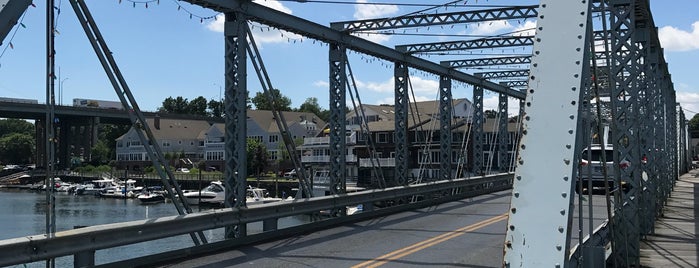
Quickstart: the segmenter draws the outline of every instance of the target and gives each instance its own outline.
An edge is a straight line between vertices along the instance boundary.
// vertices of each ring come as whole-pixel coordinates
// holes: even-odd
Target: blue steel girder
[[[395,47],[397,51],[409,54],[430,52],[449,51],[460,51],[474,49],[483,49],[507,47],[531,46],[534,42],[534,37],[530,36],[507,36],[501,37],[485,38],[461,41],[438,42],[432,43],[398,45]]]
[[[225,207],[234,208],[245,207],[247,176],[247,157],[246,153],[247,131],[247,59],[246,21],[234,13],[226,13],[224,26],[225,54],[225,93],[224,106],[226,118],[225,123],[225,161],[224,176],[225,196],[224,203]],[[247,233],[245,225],[226,228],[226,238],[243,236]]]
[[[499,94],[498,109],[499,118],[498,122],[497,145],[498,165],[498,169],[502,172],[507,172],[509,168],[508,145],[509,136],[508,127],[508,97],[503,94]]]
[[[395,155],[395,175],[396,185],[407,185],[408,183],[408,125],[409,103],[409,75],[408,68],[403,64],[399,63],[395,63],[394,72],[394,99],[395,114],[394,133]]]
[[[330,163],[330,194],[338,194],[345,193],[346,187],[346,121],[346,116],[345,112],[346,106],[346,90],[347,86],[346,63],[346,50],[342,45],[334,44],[330,44],[329,49],[330,94],[329,145]]]
[[[335,22],[331,23],[331,28],[340,31],[354,32],[417,27],[445,25],[460,24],[480,22],[500,20],[516,20],[537,17],[537,6],[533,5],[531,6],[517,6],[493,9],[481,10],[473,10],[457,12],[432,14],[426,14],[402,16],[390,18],[382,18],[352,21]]]
[[[441,61],[440,64],[447,67],[452,68],[463,68],[478,67],[487,66],[506,65],[531,64],[531,56],[517,56],[515,57],[505,57],[485,58],[471,59],[461,60]],[[491,78],[487,77],[483,76],[485,78]]]
[[[616,185],[626,184],[628,192],[619,191],[615,192],[616,215],[614,223],[614,236],[615,240],[613,252],[615,262],[617,266],[626,267],[638,265],[640,261],[640,232],[639,206],[641,190],[639,161],[639,126],[638,122],[639,106],[639,86],[637,82],[641,73],[639,61],[640,57],[639,49],[635,41],[636,0],[610,0],[609,9],[610,13],[611,50],[610,48],[611,65],[610,79],[612,87],[611,102],[612,106],[611,113],[613,122],[612,141],[615,153],[614,162],[615,169],[614,176]],[[627,161],[632,163],[625,168],[619,168],[621,161]]]
[[[509,71],[505,71],[483,72],[478,72],[473,74],[482,77],[486,79],[492,79],[511,78],[515,78],[528,77],[530,72],[529,69],[523,69],[521,70]]]
[[[504,93],[515,98],[523,99],[526,95],[519,91],[504,87],[496,83],[475,77],[468,74],[444,67],[436,63],[423,59],[405,54],[388,47],[339,31],[330,28],[310,21],[245,0],[183,0],[183,1],[221,12],[239,12],[246,15],[247,20],[254,21],[313,39],[328,43],[334,43],[355,51],[393,62],[399,62],[407,67],[413,68],[438,75],[445,75],[454,80],[477,86],[499,93]]]
[[[440,168],[439,172],[440,180],[448,180],[453,179],[452,174],[452,146],[451,148],[452,140],[451,123],[453,118],[452,113],[453,106],[452,99],[452,89],[451,80],[447,77],[443,76],[440,77],[439,96],[439,108],[440,130]]]
[[[471,170],[474,175],[484,175],[484,135],[483,126],[485,118],[484,113],[484,88],[476,86],[473,90],[473,117],[471,127],[471,131],[473,138],[473,146],[472,151],[473,157]]]

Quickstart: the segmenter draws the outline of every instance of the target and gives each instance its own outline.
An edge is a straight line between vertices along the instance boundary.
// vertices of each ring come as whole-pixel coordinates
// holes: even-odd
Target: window
[[[224,152],[222,151],[214,151],[212,152],[206,152],[206,160],[225,160],[224,157]]]
[[[269,143],[277,143],[279,139],[279,136],[277,135],[270,135],[269,138]]]
[[[278,159],[279,151],[277,150],[269,150],[268,153],[268,160],[276,160]]]
[[[388,141],[388,134],[386,133],[377,133],[377,137],[378,143],[387,143]]]
[[[258,142],[262,143],[263,141],[263,136],[256,135],[258,136],[251,136],[247,137]]]
[[[162,146],[165,147],[169,147],[170,146],[170,142],[168,141],[163,141]]]

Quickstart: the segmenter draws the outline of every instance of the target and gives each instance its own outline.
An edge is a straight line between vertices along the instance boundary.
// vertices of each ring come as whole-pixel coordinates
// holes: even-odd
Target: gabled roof
[[[154,136],[158,140],[173,140],[194,139],[210,128],[210,123],[204,120],[178,119],[171,119],[159,117],[154,118],[146,118],[146,121]],[[124,138],[128,133],[116,139],[120,140]],[[159,126],[157,129],[155,122],[159,120]]]
[[[420,102],[411,102],[409,105],[409,121],[413,121],[412,116],[415,116],[415,121],[421,121],[428,120],[430,115],[439,115],[439,101],[422,101]],[[365,110],[371,110],[380,115],[381,117],[391,121],[395,121],[395,106],[386,104],[379,105],[363,104],[362,106]],[[452,106],[455,106],[461,103],[466,102],[471,103],[469,100],[464,98],[465,99],[452,99]],[[347,115],[349,117],[355,116],[354,111],[350,111]]]
[[[264,130],[271,133],[278,133],[280,132],[275,121],[272,111],[266,110],[247,110],[247,118],[253,121]],[[295,123],[299,123],[303,121],[314,122],[318,128],[320,128],[325,125],[325,122],[316,115],[312,113],[308,112],[299,112],[283,111],[282,115],[286,121],[287,127]]]

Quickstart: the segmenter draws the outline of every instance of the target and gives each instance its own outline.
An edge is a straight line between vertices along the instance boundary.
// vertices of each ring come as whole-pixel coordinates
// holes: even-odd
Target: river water
[[[73,229],[77,226],[87,226],[177,215],[177,211],[172,203],[163,203],[147,205],[141,205],[137,199],[113,199],[91,196],[56,193],[56,232]],[[46,230],[46,193],[24,190],[0,189],[0,240],[27,236],[44,234]],[[190,247],[193,243],[189,235],[174,237],[111,249],[100,250],[96,252],[95,257],[96,264],[102,264],[135,257],[149,255],[169,250]],[[301,217],[290,217],[278,220],[280,228],[301,224],[306,220]],[[220,241],[223,236],[223,228],[203,231],[209,242]],[[73,256],[69,256],[56,259],[56,267],[73,267]],[[262,224],[253,223],[248,225],[248,233],[262,232]],[[15,267],[45,267],[45,262],[38,262]]]

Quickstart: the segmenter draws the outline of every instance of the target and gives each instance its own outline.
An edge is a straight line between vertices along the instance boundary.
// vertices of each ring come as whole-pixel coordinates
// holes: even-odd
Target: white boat
[[[187,204],[192,205],[199,205],[200,199],[202,203],[213,204],[223,203],[225,196],[225,187],[221,181],[212,181],[208,186],[200,190],[185,190],[183,193],[183,199]]]
[[[89,183],[80,185],[76,187],[75,194],[80,195],[99,195],[100,192],[113,191],[119,186],[114,180],[110,179],[101,179],[99,180],[93,180]]]
[[[246,194],[246,205],[248,206],[261,204],[282,201],[282,198],[270,197],[268,191],[262,188],[255,188],[249,185]]]
[[[137,180],[127,179],[126,182],[119,182],[115,188],[108,188],[103,190],[99,192],[99,197],[123,198],[132,198],[137,196],[143,189],[143,187],[135,185],[136,181]]]
[[[146,192],[144,193],[138,194],[137,197],[141,204],[153,204],[158,203],[165,202],[165,196],[160,193]]]

